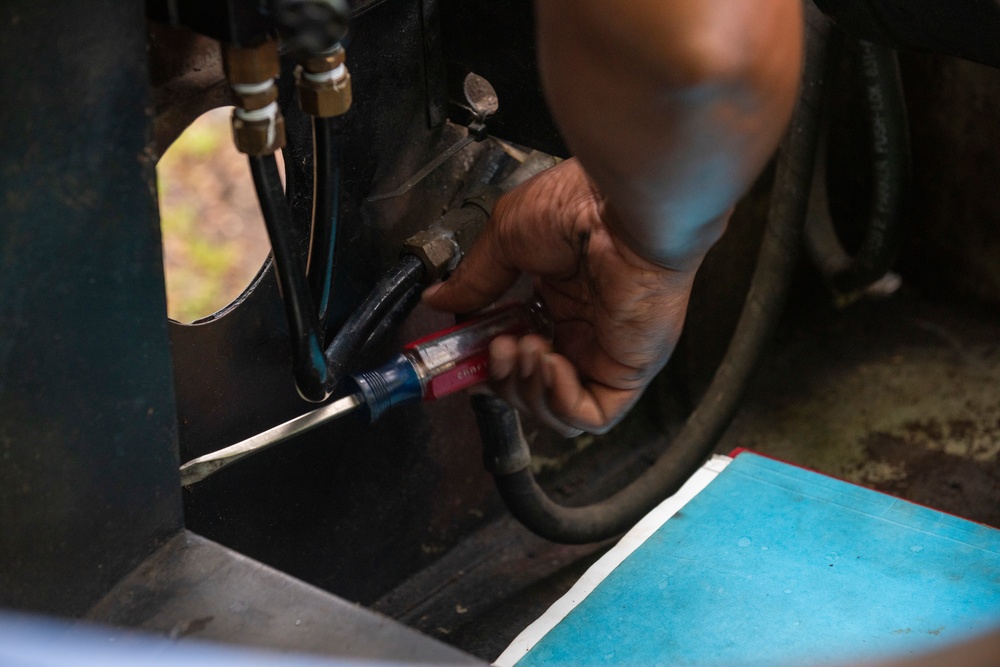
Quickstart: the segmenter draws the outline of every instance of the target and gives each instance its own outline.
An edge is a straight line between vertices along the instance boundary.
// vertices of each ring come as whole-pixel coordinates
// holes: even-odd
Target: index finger
[[[452,274],[444,281],[429,288],[423,294],[424,303],[434,308],[455,313],[471,312],[488,306],[505,293],[521,274],[503,250],[503,245],[497,237],[496,226],[491,223],[470,250]]]

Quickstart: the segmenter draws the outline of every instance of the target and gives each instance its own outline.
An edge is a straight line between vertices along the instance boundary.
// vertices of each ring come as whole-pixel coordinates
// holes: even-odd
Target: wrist
[[[731,209],[711,220],[697,225],[679,226],[662,218],[666,216],[639,215],[635,213],[631,215],[623,214],[617,206],[605,200],[603,218],[613,238],[633,255],[662,268],[684,273],[693,272],[698,269],[707,253],[724,232],[731,213]]]

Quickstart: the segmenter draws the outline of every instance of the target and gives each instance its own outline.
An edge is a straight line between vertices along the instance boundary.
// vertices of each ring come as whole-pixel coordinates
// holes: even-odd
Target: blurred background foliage
[[[208,112],[195,121],[170,147],[156,165],[169,318],[186,323],[211,315],[232,302],[249,284],[267,257],[269,246],[245,156],[237,152],[231,139],[230,122],[231,108],[220,108]]]

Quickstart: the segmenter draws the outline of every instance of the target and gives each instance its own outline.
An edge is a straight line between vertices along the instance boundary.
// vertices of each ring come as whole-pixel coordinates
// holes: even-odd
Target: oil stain
[[[890,432],[879,431],[868,433],[861,440],[867,459],[889,467],[895,474],[875,474],[875,469],[866,464],[855,469],[856,478],[866,486],[895,496],[992,526],[1000,526],[1000,504],[982,502],[982,498],[1000,497],[1000,453],[991,452],[983,444],[1000,441],[1000,429],[996,423],[976,423],[966,420],[950,420],[944,423],[929,419],[916,422],[907,422],[901,429]]]

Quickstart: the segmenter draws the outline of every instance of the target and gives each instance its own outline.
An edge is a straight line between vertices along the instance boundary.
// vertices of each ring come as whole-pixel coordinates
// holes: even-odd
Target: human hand
[[[449,279],[426,290],[423,300],[434,308],[459,313],[482,309],[497,300],[525,272],[533,277],[536,290],[548,307],[555,325],[553,342],[532,334],[519,340],[507,335],[494,340],[490,348],[490,372],[496,392],[519,409],[534,413],[541,421],[567,437],[582,430],[597,433],[606,432],[624,416],[670,357],[680,333],[697,265],[680,270],[666,268],[641,257],[614,232],[612,214],[577,160],[567,160],[508,193],[496,204],[490,224]]]

